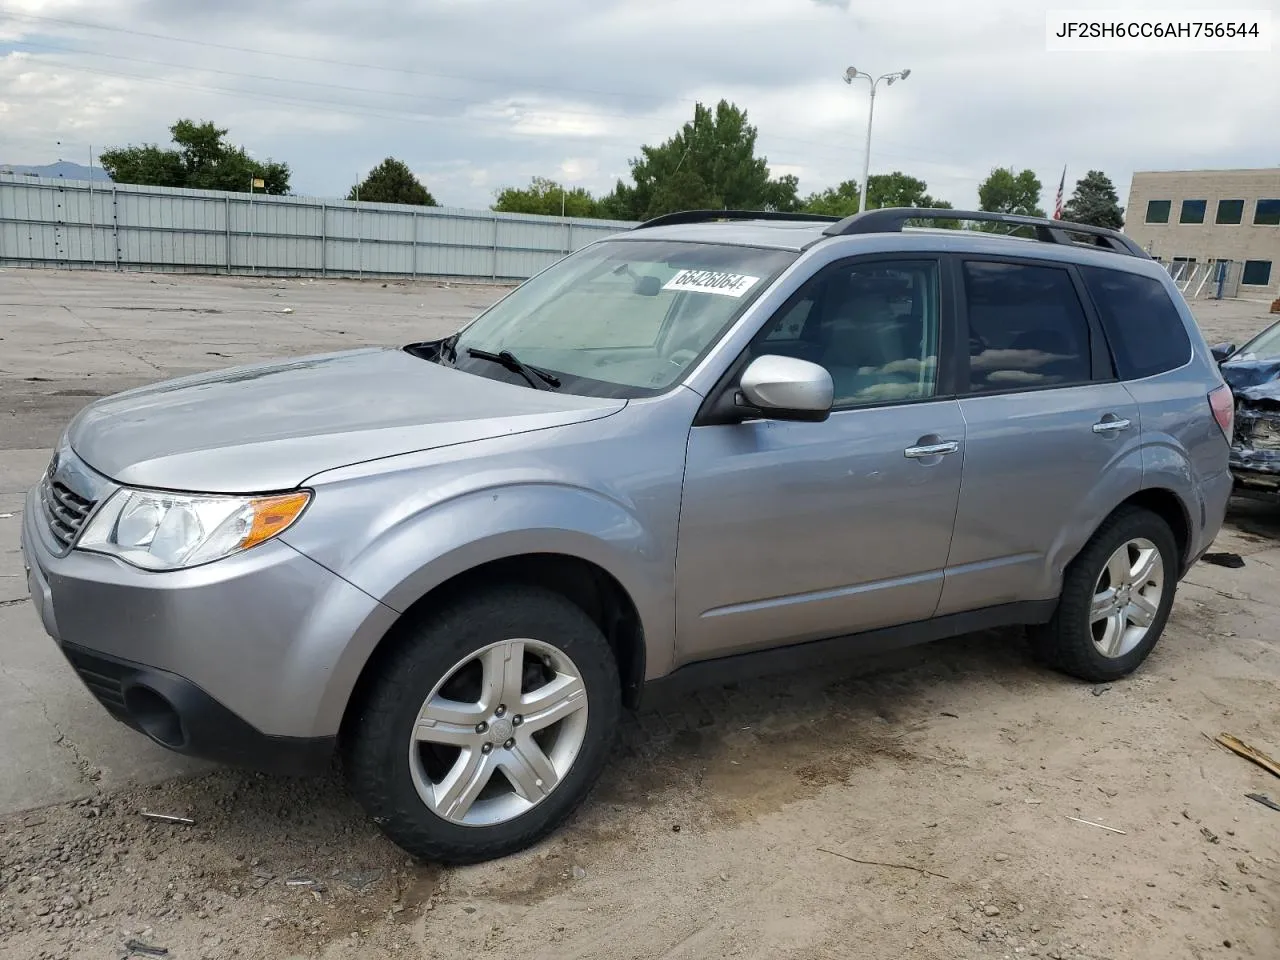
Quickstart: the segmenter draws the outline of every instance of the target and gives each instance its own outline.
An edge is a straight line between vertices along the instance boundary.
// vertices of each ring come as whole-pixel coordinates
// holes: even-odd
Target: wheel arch
[[[1162,487],[1151,487],[1142,490],[1125,500],[1116,510],[1131,506],[1145,509],[1157,515],[1168,524],[1172,532],[1179,551],[1179,576],[1189,563],[1192,540],[1193,523],[1190,511],[1183,499],[1170,489]]]
[[[1179,555],[1179,574],[1183,573],[1188,563],[1193,534],[1192,520],[1189,509],[1182,497],[1168,487],[1151,487],[1137,490],[1122,499],[1098,521],[1073,549],[1058,573],[1059,586],[1066,571],[1088,546],[1098,532],[1115,516],[1123,510],[1136,507],[1147,510],[1164,520],[1172,531]]]
[[[443,597],[450,597],[497,584],[518,584],[541,587],[566,597],[595,622],[609,643],[617,663],[623,701],[629,707],[637,706],[645,679],[647,656],[644,630],[637,604],[617,577],[598,563],[568,553],[536,552],[502,557],[478,564],[439,582],[407,606],[378,642],[362,666],[344,710],[339,736],[343,735],[382,665],[407,638],[409,627]]]

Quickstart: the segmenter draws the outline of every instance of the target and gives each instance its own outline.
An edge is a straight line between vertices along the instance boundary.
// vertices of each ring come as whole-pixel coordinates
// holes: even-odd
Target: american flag
[[[1065,172],[1066,168],[1065,165],[1057,192],[1053,216],[1054,219],[1062,219],[1063,211],[1063,198],[1065,182]]]

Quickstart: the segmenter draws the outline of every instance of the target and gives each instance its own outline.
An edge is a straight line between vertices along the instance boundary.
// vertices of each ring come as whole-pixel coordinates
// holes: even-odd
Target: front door
[[[784,354],[819,362],[831,372],[835,389],[834,413],[823,423],[753,420],[737,424],[694,426],[689,439],[677,554],[677,656],[680,663],[765,647],[851,633],[931,617],[939,600],[959,492],[965,436],[959,404],[938,381],[940,346],[950,328],[939,261],[929,258],[906,260],[859,258],[826,267],[767,323],[748,349],[751,355]]]

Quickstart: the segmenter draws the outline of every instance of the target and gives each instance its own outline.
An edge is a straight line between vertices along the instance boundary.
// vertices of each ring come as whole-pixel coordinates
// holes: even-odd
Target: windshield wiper
[[[471,357],[497,363],[522,376],[536,389],[547,390],[558,388],[561,384],[559,378],[548,372],[531,366],[518,359],[514,354],[506,349],[496,353],[474,348],[467,348],[466,353]]]

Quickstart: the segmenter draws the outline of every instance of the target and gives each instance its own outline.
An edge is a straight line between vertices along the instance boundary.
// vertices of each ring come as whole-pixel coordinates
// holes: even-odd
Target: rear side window
[[[1100,316],[1101,322],[1112,349],[1120,379],[1139,379],[1174,369],[1188,362],[1191,354],[1191,344],[1181,317],[1164,286],[1158,280],[1135,274],[1095,267],[1081,267],[1080,271]]]
[[[969,393],[979,393],[1071,385],[1090,381],[1092,368],[1088,322],[1068,272],[1059,268],[999,262],[968,261],[964,264],[965,294],[969,329]]]

